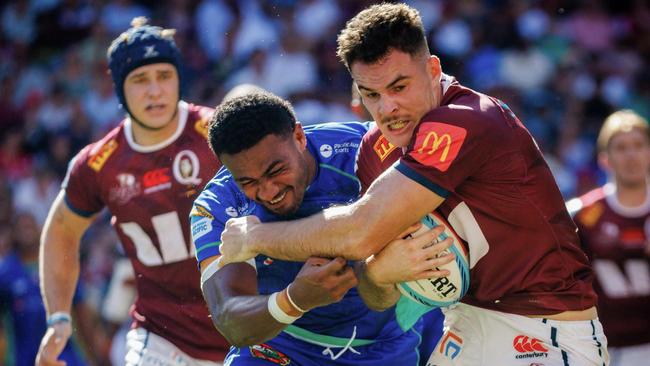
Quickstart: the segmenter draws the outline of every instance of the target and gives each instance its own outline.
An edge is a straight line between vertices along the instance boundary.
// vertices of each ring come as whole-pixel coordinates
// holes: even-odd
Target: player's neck
[[[619,202],[622,206],[629,207],[637,207],[643,205],[646,201],[648,192],[648,188],[647,183],[635,184],[629,184],[618,182],[616,184],[616,197]]]
[[[163,142],[170,138],[177,130],[179,123],[179,114],[177,111],[169,123],[163,127],[155,130],[149,129],[143,126],[138,122],[133,119],[131,125],[133,139],[138,145],[147,146],[155,145]]]
[[[307,162],[308,173],[307,180],[307,185],[311,184],[315,178],[316,172],[316,160],[314,156],[309,152],[309,149],[305,149],[305,158]]]

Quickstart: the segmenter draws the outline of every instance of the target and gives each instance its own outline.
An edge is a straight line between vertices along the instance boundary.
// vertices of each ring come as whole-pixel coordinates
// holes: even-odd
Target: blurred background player
[[[605,121],[598,136],[599,162],[609,174],[609,183],[567,203],[567,207],[573,213],[582,245],[590,257],[596,277],[595,288],[598,294],[599,317],[607,335],[612,366],[647,364],[650,357],[650,188],[648,177],[650,170],[650,135],[647,121],[629,109],[612,113]]]
[[[0,259],[0,339],[4,330],[5,335],[11,335],[13,349],[9,350],[13,356],[15,366],[33,366],[38,351],[40,340],[47,330],[45,310],[39,289],[38,272],[39,235],[36,221],[30,213],[21,213],[14,218],[14,229],[10,232],[0,234],[10,241],[11,251]],[[61,358],[70,366],[79,366],[88,364],[108,365],[108,339],[92,308],[86,301],[83,284],[79,281],[72,300],[72,308],[79,337],[67,343],[61,354]],[[5,359],[0,351],[0,360]],[[9,313],[9,317],[4,316],[5,311]]]
[[[213,109],[190,104],[180,99],[183,80],[180,54],[173,40],[174,30],[147,25],[145,18],[136,18],[129,29],[117,37],[108,49],[108,61],[116,93],[128,116],[102,139],[84,148],[71,162],[60,193],[53,204],[43,230],[40,263],[41,286],[47,311],[49,328],[42,341],[37,365],[54,365],[72,330],[70,323],[70,303],[79,273],[79,240],[97,212],[107,206],[113,216],[112,223],[133,266],[138,297],[132,310],[133,328],[127,335],[126,365],[208,365],[220,362],[229,347],[211,324],[199,287],[199,277],[190,236],[188,216],[194,198],[220,165],[211,152],[206,141],[206,125]]]

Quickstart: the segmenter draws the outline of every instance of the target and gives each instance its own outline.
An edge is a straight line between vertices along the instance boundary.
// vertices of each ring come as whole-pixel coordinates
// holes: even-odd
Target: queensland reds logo
[[[200,164],[197,156],[192,150],[183,150],[176,155],[173,162],[173,174],[175,178],[179,183],[187,185],[197,185],[201,182],[201,178],[199,176]]]
[[[140,193],[140,183],[136,179],[134,175],[126,173],[121,173],[116,175],[116,179],[119,184],[115,187],[111,187],[109,194],[109,200],[117,203],[121,205],[125,204]]]
[[[458,154],[467,134],[465,129],[457,126],[436,122],[424,122],[421,126],[418,132],[414,146],[410,154],[415,160],[424,165],[433,167],[443,172],[447,170]]]

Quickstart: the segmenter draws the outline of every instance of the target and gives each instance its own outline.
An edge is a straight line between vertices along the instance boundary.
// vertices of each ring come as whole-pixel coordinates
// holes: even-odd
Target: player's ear
[[[611,170],[610,162],[609,164],[608,154],[605,152],[599,152],[598,155],[598,162],[602,169],[609,171]]]
[[[436,56],[434,55],[430,55],[427,60],[427,65],[430,72],[433,80],[437,80],[439,83],[442,70],[441,69],[440,59]]]
[[[306,148],[307,142],[305,133],[300,122],[296,122],[296,123],[293,134],[295,140],[301,151],[302,151]]]

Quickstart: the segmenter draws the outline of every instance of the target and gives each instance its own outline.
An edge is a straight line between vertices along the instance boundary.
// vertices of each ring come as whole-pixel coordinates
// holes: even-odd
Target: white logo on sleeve
[[[198,220],[193,223],[192,224],[192,236],[194,240],[196,240],[202,237],[211,231],[212,231],[212,227],[211,220],[208,218],[203,218],[199,220]]]
[[[238,210],[231,206],[227,208],[226,207],[225,212],[226,214],[231,217],[238,217]]]

